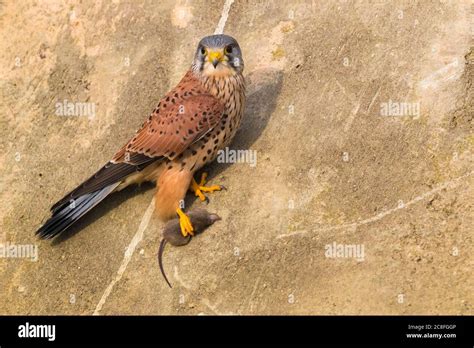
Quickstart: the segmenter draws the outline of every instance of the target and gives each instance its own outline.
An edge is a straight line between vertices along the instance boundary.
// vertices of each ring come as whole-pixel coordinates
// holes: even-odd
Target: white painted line
[[[458,58],[455,58],[452,62],[448,64],[436,71],[431,74],[420,82],[421,88],[426,89],[430,87],[434,88],[438,86],[440,82],[444,81],[448,81],[456,77],[456,76],[460,76],[464,68],[464,65],[460,63]]]
[[[116,283],[120,281],[131,259],[136,248],[139,243],[143,238],[144,232],[146,229],[152,216],[155,206],[155,199],[153,198],[141,220],[140,224],[136,233],[132,239],[125,253],[124,258],[120,266],[114,279],[110,283],[103,294],[92,315],[99,315],[100,312],[108,297],[112,291]]]
[[[369,105],[365,113],[367,115],[370,111],[371,108],[373,104],[377,98],[381,90],[382,84],[380,84],[378,88]]]
[[[441,184],[433,189],[418,196],[405,203],[400,204],[393,208],[383,211],[378,214],[360,221],[322,228],[316,230],[319,232],[329,231],[343,229],[349,229],[347,228],[355,229],[359,226],[369,224],[374,222],[380,220],[386,216],[391,214],[399,210],[404,209],[422,200],[427,198],[444,189],[455,187],[461,183],[465,179],[473,174],[474,174],[474,171],[472,171],[462,176]],[[281,234],[274,237],[277,239],[286,238],[298,235],[302,235],[307,234],[308,231],[303,230],[286,234]]]
[[[233,5],[234,0],[226,0],[224,4],[220,19],[218,24],[215,30],[214,34],[223,34],[224,29],[226,22],[228,18],[229,13],[232,3]]]
[[[277,236],[276,235],[276,239],[279,239],[293,236],[298,235],[303,235],[308,233],[308,231],[306,230],[301,230],[293,232],[286,234],[281,234]]]

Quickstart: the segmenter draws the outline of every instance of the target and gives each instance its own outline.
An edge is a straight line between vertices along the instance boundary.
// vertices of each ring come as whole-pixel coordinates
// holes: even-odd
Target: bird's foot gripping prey
[[[192,224],[191,219],[183,212],[181,208],[178,208],[177,211],[178,217],[179,215],[179,220],[180,230],[183,237],[187,237],[189,235],[194,236],[194,228]]]
[[[165,246],[167,242],[174,246],[182,246],[188,244],[191,239],[190,235],[182,236],[181,223],[179,219],[173,219],[166,223],[163,230],[162,237],[158,253],[158,261],[161,272],[165,280],[171,289],[171,284],[167,278],[163,267],[162,258]],[[205,229],[217,221],[221,219],[218,215],[211,213],[199,208],[189,212],[189,218],[195,229],[196,234],[202,233]]]
[[[221,185],[203,186],[206,184],[207,174],[208,173],[203,173],[200,181],[198,184],[193,178],[191,183],[190,190],[193,191],[196,197],[199,197],[200,200],[208,202],[208,200],[206,196],[205,196],[203,192],[211,193],[217,191],[219,191],[225,189],[225,187]]]
[[[110,161],[92,176],[52,206],[51,211],[52,215],[36,233],[43,238],[52,238],[70,227],[113,192],[121,190],[129,185],[149,181],[155,181],[157,185],[155,200],[155,209],[158,217],[165,221],[178,217],[181,234],[185,237],[194,234],[192,222],[184,211],[182,203],[190,187],[200,199],[205,199],[204,193],[219,190],[220,186],[205,187],[205,177],[199,184],[194,181],[193,175],[205,165],[217,157],[218,151],[226,147],[233,138],[240,125],[243,113],[245,100],[245,82],[242,74],[244,66],[241,50],[236,40],[228,35],[212,35],[204,38],[199,42],[191,67],[177,85],[163,97],[135,135],[114,155]]]

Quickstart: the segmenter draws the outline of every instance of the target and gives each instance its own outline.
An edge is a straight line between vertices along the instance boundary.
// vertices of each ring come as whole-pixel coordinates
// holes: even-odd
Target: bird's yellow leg
[[[215,191],[219,191],[223,189],[224,187],[219,185],[205,186],[206,181],[207,177],[207,173],[203,173],[200,180],[199,184],[198,184],[193,177],[190,188],[201,201],[205,201],[206,199],[205,194],[204,196],[203,192],[207,192],[211,193]]]
[[[176,211],[179,217],[179,221],[182,235],[185,237],[188,235],[194,236],[194,229],[190,220],[188,216],[183,212],[181,208],[178,208]]]

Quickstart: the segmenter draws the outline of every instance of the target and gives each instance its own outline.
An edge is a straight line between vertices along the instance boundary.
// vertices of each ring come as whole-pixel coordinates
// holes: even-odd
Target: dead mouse
[[[182,246],[188,244],[192,237],[189,235],[185,237],[182,235],[179,222],[179,218],[176,218],[166,223],[163,230],[162,237],[158,253],[158,260],[160,269],[163,276],[170,288],[172,287],[164,271],[162,260],[163,251],[167,242],[175,246]],[[195,235],[203,232],[204,230],[215,222],[222,219],[216,214],[210,213],[204,209],[198,208],[187,213],[188,217],[189,217],[194,228]]]

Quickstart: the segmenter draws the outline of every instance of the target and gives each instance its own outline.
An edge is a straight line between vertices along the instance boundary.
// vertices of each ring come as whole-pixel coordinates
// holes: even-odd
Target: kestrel
[[[235,39],[226,35],[211,35],[203,38],[199,43],[190,69],[176,86],[164,96],[133,138],[124,145],[105,166],[51,207],[52,215],[36,233],[42,238],[52,238],[67,229],[114,191],[119,191],[128,186],[146,181],[156,181],[155,210],[161,220],[166,221],[178,216],[182,236],[193,235],[194,229],[190,220],[184,211],[184,199],[188,189],[192,191],[202,200],[206,199],[204,193],[222,190],[221,185],[205,186],[206,177],[204,173],[199,183],[194,180],[194,173],[217,157],[218,151],[226,147],[233,138],[240,125],[243,114],[245,101],[245,83],[243,75],[244,64],[240,47]]]

